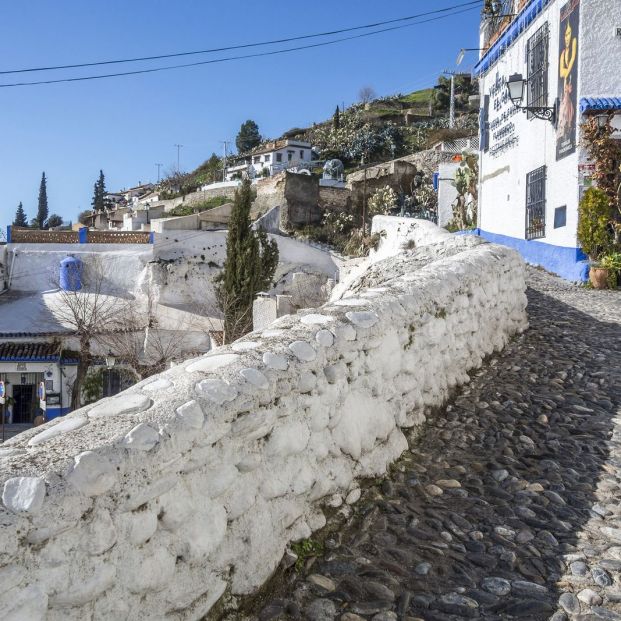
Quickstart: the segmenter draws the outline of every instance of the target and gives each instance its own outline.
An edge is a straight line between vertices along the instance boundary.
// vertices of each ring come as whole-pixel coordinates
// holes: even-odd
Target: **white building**
[[[299,168],[309,168],[313,158],[312,147],[311,143],[290,139],[285,139],[267,143],[254,150],[249,154],[236,158],[234,165],[227,167],[226,174],[227,181],[237,178],[241,175],[248,174],[251,178],[256,176],[267,175],[271,176],[286,169]]]
[[[578,202],[584,189],[590,185],[587,156],[580,142],[580,126],[586,115],[621,110],[621,0],[505,0],[493,4],[501,17],[482,17],[480,48],[484,49],[474,71],[481,81],[481,128],[479,212],[480,233],[488,239],[517,248],[527,260],[571,280],[584,280],[588,272],[586,261],[577,241]],[[506,83],[514,74],[521,74],[526,81],[522,105],[539,109],[537,114],[521,112],[510,100]],[[536,117],[545,115],[545,108],[556,108],[554,123]]]

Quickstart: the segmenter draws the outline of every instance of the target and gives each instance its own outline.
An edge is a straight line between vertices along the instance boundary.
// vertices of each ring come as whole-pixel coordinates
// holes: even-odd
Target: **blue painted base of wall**
[[[45,417],[47,421],[51,420],[60,416],[63,416],[71,412],[71,407],[59,408],[54,408],[50,407],[46,410]]]
[[[541,267],[567,280],[581,282],[588,280],[589,267],[587,257],[580,248],[556,246],[535,240],[530,241],[493,233],[478,229],[468,232],[479,235],[490,242],[511,247],[519,251],[527,263]]]

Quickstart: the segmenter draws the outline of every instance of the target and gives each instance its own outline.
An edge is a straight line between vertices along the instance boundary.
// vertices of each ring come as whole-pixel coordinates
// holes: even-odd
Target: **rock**
[[[548,589],[544,586],[532,582],[520,580],[511,581],[512,590],[515,595],[521,597],[533,597],[537,598],[546,597],[548,594]]]
[[[359,311],[357,312],[347,312],[346,316],[353,325],[363,328],[370,328],[376,324],[379,319],[376,313],[372,312],[364,311]]]
[[[47,618],[48,596],[42,588],[36,585],[32,585],[25,588],[14,587],[6,591],[0,598],[0,618],[4,621],[43,621]]]
[[[461,484],[457,480],[453,479],[442,479],[436,481],[435,484],[439,487],[445,489],[452,489],[461,488]]]
[[[425,485],[425,489],[430,496],[439,496],[443,494],[443,491],[439,486],[431,484],[426,486]]]
[[[145,384],[141,385],[141,389],[147,392],[152,393],[156,393],[164,391],[173,388],[173,383],[165,377],[160,377],[156,379]]]
[[[316,333],[315,338],[316,342],[323,347],[331,347],[334,342],[334,335],[328,330],[320,330]]]
[[[216,379],[204,379],[196,385],[196,389],[199,394],[201,394],[217,405],[221,405],[227,402],[233,401],[237,396],[238,392],[236,388],[224,380]]]
[[[145,395],[139,393],[126,391],[115,397],[103,400],[88,411],[88,417],[91,419],[105,418],[109,416],[117,416],[142,412],[150,408],[152,404],[152,400]]]
[[[335,317],[327,315],[311,313],[301,317],[300,322],[305,325],[323,325],[328,324],[335,321]]]
[[[312,601],[307,607],[305,611],[307,618],[311,621],[333,621],[336,615],[336,606],[333,601],[326,599],[319,599],[319,598]]]
[[[355,504],[360,499],[361,495],[361,489],[359,488],[355,488],[348,493],[345,500],[346,504],[351,505]]]
[[[566,592],[561,595],[559,599],[559,604],[562,609],[566,612],[571,615],[580,613],[580,603],[577,597],[572,593]]]
[[[478,612],[479,604],[473,599],[457,593],[450,593],[441,596],[437,604],[440,609],[450,614],[461,615],[467,617],[475,617]]]
[[[602,603],[602,599],[597,592],[589,588],[587,588],[580,591],[577,595],[577,599],[584,603],[588,606],[598,605]]]
[[[596,584],[601,587],[606,587],[612,585],[612,579],[606,570],[599,567],[595,567],[591,569],[591,574]]]
[[[287,371],[289,363],[286,357],[269,352],[264,353],[262,358],[264,363],[268,368],[281,371]]]
[[[509,581],[503,578],[497,577],[487,577],[483,579],[482,584],[483,589],[498,596],[505,596],[511,592],[511,585]]]
[[[570,564],[570,568],[572,575],[577,576],[586,576],[588,569],[587,564],[583,561],[575,561]]]
[[[209,354],[189,364],[186,368],[188,373],[199,372],[209,373],[234,363],[240,359],[240,354],[223,353],[225,354]]]
[[[34,436],[28,441],[28,446],[33,447],[44,443],[58,436],[78,429],[88,424],[88,418],[84,416],[77,416],[73,417],[68,417]]]
[[[67,476],[67,480],[79,491],[87,496],[97,496],[106,492],[115,484],[116,480],[115,470],[107,459],[91,451],[85,451],[74,458],[74,464],[72,469]]]
[[[502,482],[503,481],[509,476],[509,472],[505,469],[501,469],[497,470],[494,470],[492,473],[493,478],[498,482]]]
[[[145,423],[141,423],[134,428],[123,438],[123,445],[128,448],[143,451],[148,451],[158,444],[160,440],[160,437],[158,431]]]
[[[184,424],[193,429],[202,429],[205,418],[202,408],[195,400],[191,400],[176,409],[176,417]]]
[[[595,606],[590,610],[595,616],[596,618],[601,619],[605,621],[621,621],[621,615],[609,609],[597,606]]]
[[[417,565],[416,566],[414,570],[416,573],[422,576],[426,576],[430,571],[432,567],[430,563],[426,562],[422,562]]]
[[[289,345],[289,350],[302,362],[309,362],[314,361],[317,355],[316,352],[312,346],[308,343],[304,341],[295,341]]]
[[[249,383],[254,386],[262,390],[267,390],[269,387],[269,382],[265,375],[256,369],[252,368],[245,368],[240,371],[240,375]]]
[[[46,488],[45,481],[40,477],[15,477],[7,480],[4,485],[2,496],[3,504],[11,511],[15,513],[37,513],[42,507],[46,492]]]
[[[320,574],[312,574],[306,579],[310,582],[318,586],[327,592],[333,592],[336,588],[334,581],[327,577]]]

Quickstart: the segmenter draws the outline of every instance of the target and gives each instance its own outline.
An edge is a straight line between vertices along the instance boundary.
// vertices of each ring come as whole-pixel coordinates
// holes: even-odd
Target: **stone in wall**
[[[325,524],[324,508],[338,498],[356,498],[360,478],[382,475],[408,446],[402,429],[420,426],[431,409],[444,403],[453,387],[468,381],[468,372],[526,327],[524,265],[516,251],[471,237],[454,237],[426,223],[419,232],[415,223],[409,231],[416,247],[403,251],[400,241],[388,245],[383,259],[372,262],[352,280],[349,288],[318,309],[279,319],[266,329],[143,381],[125,392],[72,413],[65,420],[82,420],[42,439],[40,435],[60,424],[58,420],[20,435],[0,447],[0,485],[4,499],[0,508],[1,618],[40,620],[202,619],[223,595],[242,596],[252,593],[272,575],[289,543],[308,536]],[[387,227],[386,243],[400,225]]]

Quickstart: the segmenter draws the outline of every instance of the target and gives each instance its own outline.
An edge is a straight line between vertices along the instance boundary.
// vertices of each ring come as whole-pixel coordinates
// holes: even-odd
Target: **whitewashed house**
[[[481,100],[481,119],[479,223],[480,233],[488,239],[517,248],[527,260],[571,280],[584,280],[589,270],[577,240],[578,203],[583,190],[591,184],[586,153],[580,143],[580,126],[586,115],[621,111],[621,0],[504,0],[490,3],[496,16],[483,15],[480,38],[481,56],[474,72],[480,80]],[[525,90],[520,106],[530,110],[520,110],[510,98],[507,83],[511,79],[518,87],[520,75]]]
[[[233,180],[244,174],[249,174],[250,178],[260,176],[273,175],[284,170],[295,168],[309,168],[313,158],[312,143],[291,139],[284,139],[266,143],[248,154],[236,158],[232,166],[227,167],[226,174],[227,181]]]

